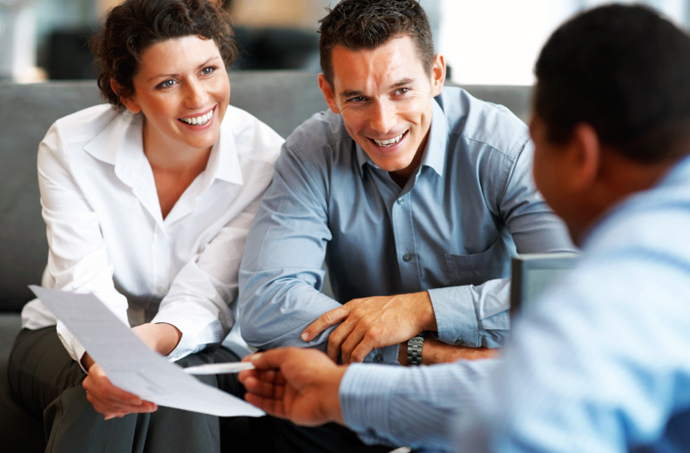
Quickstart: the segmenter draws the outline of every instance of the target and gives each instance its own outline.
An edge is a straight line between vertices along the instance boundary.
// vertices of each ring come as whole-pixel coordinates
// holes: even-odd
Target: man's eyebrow
[[[352,97],[363,96],[363,94],[361,91],[353,90],[346,90],[342,92],[341,93],[341,97],[345,97],[347,98]]]
[[[397,89],[407,85],[413,84],[415,80],[416,79],[410,78],[406,78],[399,81],[391,86],[390,89]]]
[[[149,82],[155,79],[162,77],[176,77],[180,75],[176,73],[171,73],[173,74],[160,74],[152,77],[147,81]],[[197,66],[197,70],[207,65],[212,61],[216,59],[220,59],[220,57],[216,56],[214,56]]]
[[[405,78],[390,86],[388,90],[395,90],[401,87],[409,85],[414,83],[415,79],[411,78]],[[347,98],[351,97],[364,96],[363,92],[356,90],[346,90],[341,92],[341,96]]]

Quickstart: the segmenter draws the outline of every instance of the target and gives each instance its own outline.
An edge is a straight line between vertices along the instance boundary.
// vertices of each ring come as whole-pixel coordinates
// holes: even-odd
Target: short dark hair
[[[170,39],[191,36],[215,40],[227,68],[234,62],[237,52],[228,14],[211,1],[207,0],[127,0],[120,5],[115,7],[107,14],[104,27],[99,34],[93,37],[90,44],[100,70],[97,83],[103,97],[119,110],[125,108],[119,97],[129,97],[134,93],[133,80],[140,67],[142,53],[152,45]],[[122,86],[121,93],[115,93],[109,85],[112,78]]]
[[[609,5],[587,11],[571,19],[554,32],[543,48],[535,66],[537,80],[534,98],[534,111],[546,125],[547,138],[554,143],[563,143],[569,139],[577,123],[589,123],[596,131],[602,144],[610,146],[626,157],[640,162],[651,163],[677,159],[690,152],[690,66],[690,37],[651,9],[641,6]]]
[[[320,22],[320,38],[319,47],[322,72],[329,84],[333,85],[332,53],[335,46],[340,45],[351,50],[374,49],[386,43],[392,38],[406,35],[412,38],[416,46],[425,71],[430,74],[433,64],[435,53],[431,28],[426,13],[416,0],[342,0]]]

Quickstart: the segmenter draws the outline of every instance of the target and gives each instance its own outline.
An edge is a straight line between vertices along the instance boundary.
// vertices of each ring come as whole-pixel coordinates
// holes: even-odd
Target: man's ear
[[[328,105],[330,109],[333,113],[339,114],[340,112],[338,107],[335,101],[335,98],[331,84],[327,80],[324,74],[321,72],[318,76],[318,80],[319,86]]]
[[[434,97],[440,94],[443,88],[446,76],[446,68],[444,56],[440,54],[436,54],[433,62],[431,72],[432,92],[432,96]]]
[[[120,99],[122,103],[130,112],[134,113],[138,113],[142,110],[140,107],[132,97],[126,97],[119,94],[124,91],[122,86],[114,79],[110,79],[110,86],[113,91]]]
[[[567,185],[573,192],[582,192],[587,190],[594,186],[599,181],[601,161],[601,154],[602,150],[598,135],[591,125],[584,123],[580,123],[574,127],[573,132],[567,146],[567,151],[568,155],[567,162],[569,169],[565,176]]]

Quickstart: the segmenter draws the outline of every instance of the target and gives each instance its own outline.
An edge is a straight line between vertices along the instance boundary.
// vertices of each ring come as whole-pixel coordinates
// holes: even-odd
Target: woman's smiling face
[[[187,36],[179,38],[169,39],[155,44],[142,52],[139,71],[133,78],[134,94],[122,100],[126,107],[134,113],[142,112],[145,118],[144,127],[144,147],[165,147],[176,152],[209,150],[217,140],[220,127],[229,103],[230,85],[223,59],[215,42],[210,39],[202,39],[196,36]]]

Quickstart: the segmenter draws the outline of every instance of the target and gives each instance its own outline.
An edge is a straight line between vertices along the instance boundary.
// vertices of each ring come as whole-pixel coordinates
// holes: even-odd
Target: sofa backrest
[[[52,123],[59,118],[76,111],[102,102],[94,80],[73,82],[51,82],[28,85],[0,83],[0,311],[18,311],[32,296],[26,285],[40,283],[41,275],[47,259],[47,247],[44,224],[41,215],[36,170],[36,155],[38,145]],[[297,126],[314,113],[327,107],[319,90],[316,73],[291,71],[230,72],[231,88],[231,104],[248,111],[272,127],[281,135],[286,136]],[[527,114],[530,87],[507,87],[473,86],[465,88],[477,97],[505,105],[524,119]]]

